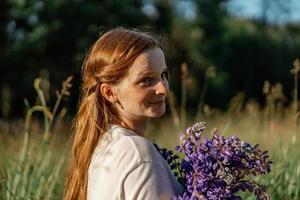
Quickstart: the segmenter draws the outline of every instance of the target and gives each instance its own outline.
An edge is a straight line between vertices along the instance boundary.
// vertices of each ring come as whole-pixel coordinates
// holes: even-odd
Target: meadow
[[[228,136],[235,135],[253,144],[259,144],[261,149],[268,150],[273,163],[271,173],[259,178],[258,182],[265,185],[272,200],[300,200],[300,133],[298,103],[298,83],[299,63],[294,65],[294,79],[295,85],[292,99],[289,104],[284,102],[281,84],[271,85],[267,80],[262,87],[266,102],[263,106],[253,100],[246,101],[242,93],[237,94],[231,101],[227,111],[221,111],[210,107],[203,102],[199,102],[202,110],[193,117],[186,107],[186,97],[182,97],[181,105],[177,105],[172,94],[168,97],[168,114],[162,118],[151,123],[146,133],[146,137],[163,147],[173,150],[175,146],[179,141],[179,133],[196,121],[206,121],[208,128],[207,135],[210,129],[217,128],[222,135]],[[47,105],[43,92],[40,86],[42,79],[36,79],[33,86],[37,92],[38,101],[34,106],[26,102],[27,112],[25,118],[12,121],[0,119],[0,199],[6,200],[19,199],[62,199],[65,172],[70,150],[72,126],[72,119],[67,117],[65,109],[59,106],[64,96],[69,95],[68,90],[71,86],[71,78],[68,78],[57,93],[57,102],[53,105]],[[182,94],[188,96],[183,79]],[[244,199],[254,199],[253,197],[245,194]]]

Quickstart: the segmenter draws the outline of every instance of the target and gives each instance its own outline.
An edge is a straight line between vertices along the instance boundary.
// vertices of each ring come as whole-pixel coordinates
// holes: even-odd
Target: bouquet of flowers
[[[258,200],[266,200],[270,199],[263,185],[258,184],[254,179],[255,176],[271,172],[270,167],[272,161],[269,160],[268,152],[259,150],[258,145],[253,146],[247,142],[241,141],[238,137],[234,136],[227,138],[218,134],[216,129],[211,130],[212,138],[202,138],[206,127],[204,122],[200,122],[195,124],[187,129],[185,133],[180,133],[180,145],[176,147],[176,150],[184,154],[184,157],[181,161],[178,156],[171,151],[157,147],[159,151],[166,160],[178,181],[181,183],[185,190],[183,194],[172,199],[177,200],[215,200],[224,199],[239,200],[242,198],[236,193],[247,191],[254,194]]]

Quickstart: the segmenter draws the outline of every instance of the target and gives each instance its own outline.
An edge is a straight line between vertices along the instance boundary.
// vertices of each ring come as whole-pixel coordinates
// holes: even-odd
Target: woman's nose
[[[155,92],[157,95],[167,95],[169,90],[169,88],[168,81],[163,80],[159,81],[156,85]]]

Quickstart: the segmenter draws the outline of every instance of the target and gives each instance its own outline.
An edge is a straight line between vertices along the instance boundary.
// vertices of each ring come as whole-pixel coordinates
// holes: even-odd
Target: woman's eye
[[[142,79],[141,83],[145,85],[150,85],[153,81],[153,79],[148,77],[147,77],[143,79]]]
[[[150,78],[149,78],[142,79],[144,80],[142,81],[147,83],[152,81],[151,80]]]

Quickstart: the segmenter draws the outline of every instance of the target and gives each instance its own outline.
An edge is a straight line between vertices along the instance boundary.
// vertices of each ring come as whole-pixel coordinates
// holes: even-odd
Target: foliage
[[[56,88],[62,78],[70,73],[79,78],[81,64],[88,48],[101,32],[117,26],[134,27],[151,27],[150,30],[167,36],[166,45],[166,54],[171,73],[170,81],[173,88],[175,97],[180,101],[181,92],[179,78],[181,72],[179,66],[185,62],[189,67],[191,83],[188,90],[202,86],[208,83],[205,79],[207,68],[215,67],[218,76],[210,80],[205,99],[200,91],[196,90],[189,96],[190,108],[196,107],[201,99],[213,106],[225,109],[233,95],[240,91],[244,91],[247,97],[253,97],[262,102],[263,98],[258,88],[266,78],[272,83],[280,80],[286,86],[285,91],[290,91],[291,87],[289,75],[285,70],[291,60],[296,58],[300,49],[299,26],[295,24],[280,25],[268,24],[262,27],[260,22],[242,19],[228,14],[226,7],[228,0],[216,0],[212,1],[198,0],[189,1],[195,12],[195,19],[187,19],[178,13],[178,6],[184,0],[174,1],[167,1],[159,0],[147,1],[129,0],[77,1],[48,0],[44,1],[36,0],[6,0],[1,2],[0,23],[4,28],[0,32],[1,66],[0,81],[1,101],[6,102],[1,105],[0,116],[5,117],[21,116],[23,110],[21,101],[24,96],[33,96],[34,92],[31,87],[31,83],[36,76],[41,76],[50,80]],[[68,107],[74,110],[77,104],[78,84],[76,81]],[[49,87],[49,93],[54,94],[54,90]],[[51,104],[56,100],[50,99]],[[239,73],[242,68],[244,73]]]
[[[57,91],[57,100],[52,110],[47,105],[42,91],[40,87],[41,78],[35,80],[34,85],[40,101],[40,105],[29,106],[25,119],[24,126],[24,135],[22,147],[18,153],[13,156],[18,156],[4,164],[4,168],[1,169],[0,198],[8,200],[13,199],[57,199],[56,194],[61,193],[62,188],[57,187],[61,180],[60,178],[62,174],[67,154],[65,151],[67,149],[61,149],[60,157],[56,157],[53,155],[53,151],[50,145],[52,136],[51,131],[58,109],[58,108],[63,96],[70,95],[68,91],[71,86],[70,82],[73,77],[69,77],[66,81],[63,82],[61,91]],[[32,116],[36,112],[43,112],[44,127],[43,136],[37,147],[36,144],[32,144],[30,127]],[[63,109],[61,115],[65,114]]]

